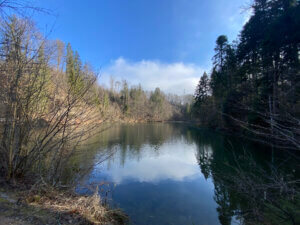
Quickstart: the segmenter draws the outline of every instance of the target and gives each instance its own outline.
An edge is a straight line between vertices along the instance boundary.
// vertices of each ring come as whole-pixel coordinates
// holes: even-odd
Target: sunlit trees
[[[55,40],[54,45],[55,50],[54,53],[55,54],[54,57],[55,57],[56,69],[57,71],[62,73],[64,68],[63,69],[64,64],[65,50],[65,44],[60,40]]]
[[[77,51],[74,53],[70,44],[68,44],[67,47],[66,66],[66,73],[70,87],[74,93],[75,94],[79,92],[84,86],[84,75],[82,69],[82,64],[81,60]]]
[[[142,89],[141,85],[137,85],[139,86],[135,86],[131,87],[130,91],[130,95],[131,113],[133,117],[138,118],[138,117],[143,118],[147,118],[148,108],[147,104],[148,100],[144,90]]]
[[[170,105],[166,100],[165,96],[158,87],[157,87],[153,93],[151,93],[150,99],[151,109],[153,113],[153,115],[152,115],[154,120],[164,120],[164,119],[169,117],[172,112],[171,111],[171,107]]]
[[[51,51],[47,48],[48,43],[45,39],[36,29],[32,22],[25,19],[20,19],[14,16],[2,21],[0,37],[1,39],[1,57],[0,61],[1,73],[1,107],[0,160],[6,176],[8,180],[13,180],[30,172],[37,172],[42,179],[55,185],[74,148],[87,133],[92,130],[94,126],[90,122],[96,117],[92,113],[91,104],[86,100],[82,101],[89,88],[95,82],[95,76],[86,77],[85,85],[76,89],[76,95],[67,84],[67,78],[62,76],[57,84],[53,76],[53,71],[49,64],[50,55]],[[54,91],[59,92],[60,97],[56,99],[52,99],[55,95]],[[71,146],[71,140],[75,141]]]
[[[130,98],[129,93],[129,89],[128,84],[126,80],[123,80],[123,84],[122,84],[123,86],[121,92],[121,97],[123,110],[124,114],[128,114],[130,112],[129,99]]]

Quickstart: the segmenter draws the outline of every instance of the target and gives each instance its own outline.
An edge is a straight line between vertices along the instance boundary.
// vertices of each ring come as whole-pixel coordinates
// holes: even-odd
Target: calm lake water
[[[243,162],[246,154],[250,153],[255,162],[263,166],[281,159],[268,151],[247,142],[223,136],[216,133],[197,129],[181,124],[149,123],[151,124],[119,125],[114,125],[110,128],[101,132],[98,136],[94,138],[85,146],[88,150],[79,156],[76,162],[82,168],[86,168],[89,172],[78,186],[77,191],[81,193],[92,193],[95,186],[100,185],[99,190],[103,199],[113,207],[121,208],[129,215],[131,220],[130,224],[144,225],[148,224],[163,225],[167,224],[178,225],[185,225],[192,224],[197,225],[206,224],[213,225],[238,224],[240,220],[234,213],[248,203],[237,196],[235,192],[225,186],[225,179],[230,173],[230,168],[236,165],[237,161]],[[110,157],[102,163],[109,155]]]

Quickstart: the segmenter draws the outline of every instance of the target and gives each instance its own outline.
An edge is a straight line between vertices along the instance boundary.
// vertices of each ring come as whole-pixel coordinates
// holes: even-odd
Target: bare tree
[[[261,124],[256,124],[250,123],[240,118],[233,117],[225,113],[223,113],[224,116],[229,118],[236,123],[236,124],[252,134],[252,138],[253,138],[257,141],[262,142],[275,147],[283,149],[289,149],[300,150],[300,122],[299,118],[287,110],[288,105],[281,101],[277,101],[276,104],[281,109],[281,113],[274,113],[271,106],[270,107],[269,111],[262,112],[251,107],[239,102],[235,102],[232,107],[243,112],[251,113],[261,120]]]
[[[57,71],[62,73],[63,71],[63,65],[65,53],[65,45],[62,41],[58,40],[56,40],[55,43],[56,54],[55,54]]]
[[[39,7],[33,5],[31,1],[23,0],[0,0],[0,16],[3,18],[5,18],[11,15],[11,14],[15,14],[23,17],[27,17],[27,15],[32,14],[30,13],[37,12],[50,13],[50,11],[46,9]]]
[[[89,73],[82,78],[83,84],[74,94],[73,87],[68,84],[66,76],[62,76],[59,81],[52,79],[53,70],[48,64],[50,57],[46,42],[42,35],[35,29],[33,23],[27,20],[11,17],[1,25],[0,37],[1,41],[0,63],[1,79],[1,106],[0,161],[3,170],[8,180],[13,180],[30,172],[37,172],[43,180],[56,184],[67,162],[78,144],[92,133],[97,126],[98,116],[95,112],[93,104],[85,97],[96,80],[96,75]],[[55,92],[60,96],[55,99],[55,105],[53,103]]]

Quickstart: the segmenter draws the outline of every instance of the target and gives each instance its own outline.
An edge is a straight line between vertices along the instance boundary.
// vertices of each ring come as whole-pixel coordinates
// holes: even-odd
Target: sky
[[[85,0],[46,0],[36,1],[36,5],[51,10],[50,15],[40,14],[33,15],[38,27],[46,34],[49,39],[59,39],[72,45],[73,49],[78,51],[83,61],[88,62],[100,73],[99,83],[108,86],[111,76],[116,80],[126,79],[131,85],[141,84],[146,90],[152,90],[158,87],[168,93],[179,94],[192,94],[203,71],[209,72],[211,67],[211,59],[214,53],[215,41],[219,35],[226,34],[230,41],[235,40],[251,13],[247,9],[250,0]]]

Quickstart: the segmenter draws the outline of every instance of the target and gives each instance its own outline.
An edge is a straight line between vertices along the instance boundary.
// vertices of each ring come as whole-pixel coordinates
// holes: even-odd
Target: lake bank
[[[107,206],[103,205],[99,195],[96,193],[91,196],[85,196],[77,194],[71,190],[65,190],[42,185],[43,186],[25,184],[20,183],[12,185],[1,180],[0,197],[0,225],[8,224],[21,225],[34,225],[47,224],[51,225],[64,224],[72,224],[76,225],[83,224],[90,225],[88,224],[119,225],[124,224],[128,221],[128,217],[121,211],[117,209],[111,209]]]

